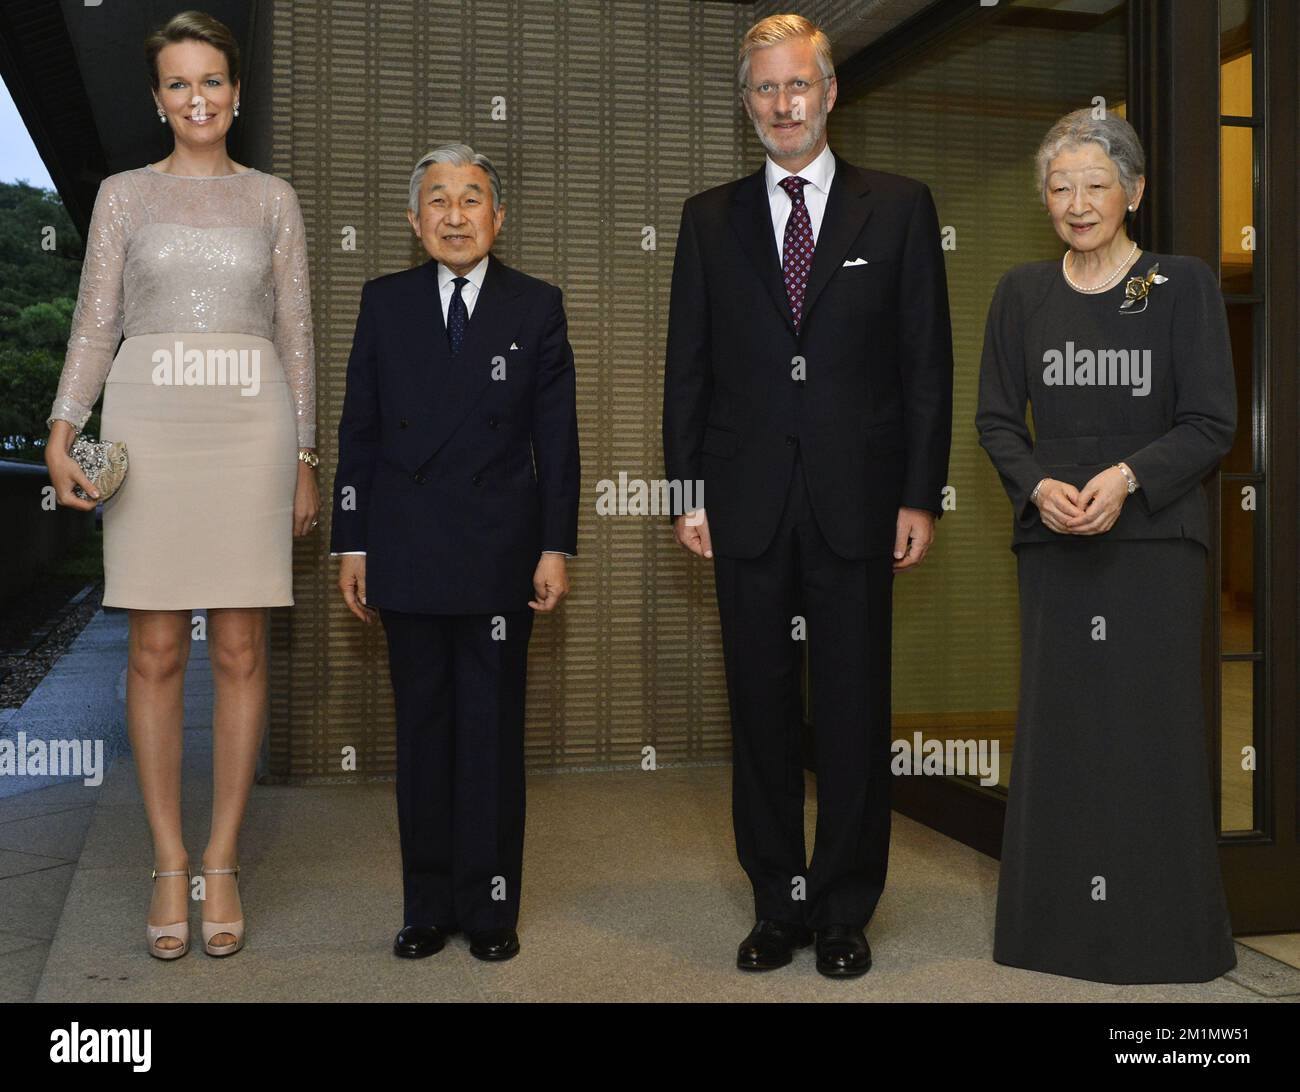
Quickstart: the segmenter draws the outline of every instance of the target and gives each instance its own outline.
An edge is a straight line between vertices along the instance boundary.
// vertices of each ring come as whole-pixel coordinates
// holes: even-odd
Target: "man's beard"
[[[824,102],[816,117],[805,119],[807,136],[805,141],[795,149],[785,150],[769,142],[768,135],[762,122],[757,119],[752,119],[757,136],[765,149],[773,158],[799,156],[805,154],[814,147],[825,131],[827,112]]]

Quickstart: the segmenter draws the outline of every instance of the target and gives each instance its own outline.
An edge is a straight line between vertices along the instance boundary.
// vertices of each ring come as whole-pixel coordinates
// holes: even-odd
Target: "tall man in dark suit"
[[[741,969],[766,970],[784,965],[816,935],[817,969],[830,976],[857,976],[871,967],[864,930],[885,884],[890,824],[890,654],[892,574],[917,566],[929,548],[946,478],[951,428],[952,343],[937,214],[928,187],[905,177],[861,169],[832,154],[826,143],[826,118],[837,97],[829,41],[803,17],[780,14],[756,23],[741,43],[739,74],[743,103],[769,156],[757,173],[696,195],[685,202],[674,264],[666,361],[663,427],[669,481],[702,483],[702,506],[675,513],[675,535],[684,547],[714,562],[733,734],[733,817],[739,859],[753,885],[757,922],[737,953]],[[806,620],[817,767],[818,814],[814,857],[805,863],[799,663]]]
[[[579,464],[574,365],[560,289],[506,266],[488,252],[505,220],[499,175],[490,160],[462,144],[449,144],[426,155],[412,173],[408,218],[431,260],[365,284],[348,370],[335,483],[331,551],[341,555],[339,585],[349,608],[366,623],[383,618],[397,715],[397,797],[404,880],[404,925],[393,944],[396,955],[418,959],[442,949],[446,936],[464,928],[473,954],[487,960],[509,959],[520,950],[517,935],[525,815],[523,743],[526,658],[534,611],[552,611],[569,590],[565,559],[576,553]]]

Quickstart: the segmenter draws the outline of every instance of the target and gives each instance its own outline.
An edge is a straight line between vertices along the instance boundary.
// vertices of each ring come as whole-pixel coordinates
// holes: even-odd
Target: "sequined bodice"
[[[269,247],[264,231],[255,227],[194,227],[170,223],[145,225],[133,238],[124,269],[124,280],[131,288],[125,297],[124,336],[178,329],[202,332],[240,332],[269,337],[273,326],[274,297]]]
[[[305,233],[296,194],[287,182],[259,171],[212,177],[173,176],[147,167],[112,175],[101,184],[90,225],[80,287],[66,359],[51,419],[66,419],[83,428],[107,376],[121,336],[173,332],[231,332],[272,339],[294,400],[299,446],[315,446],[314,356]]]

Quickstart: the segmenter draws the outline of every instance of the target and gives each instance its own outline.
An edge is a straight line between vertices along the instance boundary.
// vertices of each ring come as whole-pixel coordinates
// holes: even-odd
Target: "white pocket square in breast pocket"
[[[868,259],[860,257],[844,261],[843,266],[845,267],[858,266],[868,264]]]

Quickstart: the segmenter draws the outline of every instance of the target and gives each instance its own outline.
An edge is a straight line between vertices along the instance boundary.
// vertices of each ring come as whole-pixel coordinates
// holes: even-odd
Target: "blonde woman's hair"
[[[739,51],[737,78],[742,89],[748,80],[751,54],[756,50],[794,39],[803,38],[809,39],[814,47],[819,68],[823,77],[834,76],[834,70],[830,40],[820,27],[801,15],[795,14],[776,14],[763,19],[749,28],[742,40]]]
[[[190,10],[178,13],[147,37],[144,44],[146,62],[153,88],[158,89],[160,80],[157,64],[159,54],[167,45],[187,41],[203,42],[219,50],[225,57],[231,83],[240,79],[240,57],[237,39],[226,25],[207,13]]]

